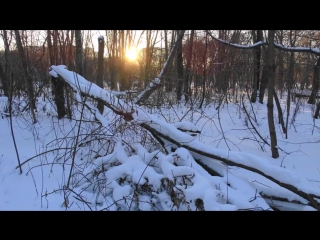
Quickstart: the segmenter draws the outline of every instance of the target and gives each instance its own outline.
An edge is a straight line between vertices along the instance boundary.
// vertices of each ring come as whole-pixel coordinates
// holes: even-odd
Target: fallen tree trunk
[[[149,126],[148,124],[141,124],[141,126],[153,133],[170,142],[178,147],[182,147],[188,149],[195,159],[198,158],[201,163],[205,164],[199,157],[195,156],[194,153],[198,154],[202,156],[208,157],[214,160],[219,160],[229,166],[234,166],[238,167],[257,173],[261,175],[282,187],[291,191],[301,197],[310,201],[311,205],[318,210],[320,210],[319,204],[315,203],[314,197],[320,199],[320,196],[312,194],[307,193],[299,189],[295,186],[288,183],[284,183],[277,179],[272,176],[266,174],[260,170],[250,166],[240,163],[235,162],[230,159],[219,156],[206,151],[203,151],[198,148],[190,146],[190,144],[181,143],[176,141],[173,139]],[[218,172],[215,169],[210,169],[214,172]],[[209,168],[211,166],[206,166]]]
[[[222,176],[224,175],[222,170],[211,165],[219,163],[223,163],[229,166],[235,166],[258,174],[308,201],[313,208],[320,210],[319,204],[314,198],[320,199],[320,191],[311,191],[307,189],[303,189],[303,186],[299,184],[300,180],[294,173],[286,169],[269,164],[265,159],[250,154],[239,152],[235,152],[217,149],[209,145],[200,142],[195,138],[186,133],[179,130],[171,124],[161,121],[155,116],[145,113],[143,109],[136,105],[129,105],[120,99],[114,96],[108,91],[100,88],[96,85],[88,81],[81,76],[73,72],[69,71],[63,66],[52,66],[50,74],[54,76],[59,75],[79,94],[84,94],[100,101],[117,114],[122,116],[127,121],[131,121],[139,125],[149,131],[153,136],[157,136],[165,141],[169,142],[170,146],[174,145],[178,147],[182,147],[189,150],[192,156],[211,169],[213,173],[215,172]]]

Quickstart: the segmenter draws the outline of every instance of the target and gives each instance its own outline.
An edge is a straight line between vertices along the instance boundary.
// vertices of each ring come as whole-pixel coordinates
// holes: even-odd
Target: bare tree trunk
[[[261,51],[261,47],[259,47],[253,49],[254,55],[254,78],[253,89],[251,97],[251,102],[256,102],[257,92],[258,89],[260,84],[260,71]],[[256,43],[263,40],[262,30],[252,30],[253,39],[254,43]],[[255,34],[255,31],[257,31],[257,34]]]
[[[75,34],[76,52],[76,56],[75,60],[76,64],[76,72],[81,75],[83,74],[83,50],[82,41],[81,30],[75,30]]]
[[[268,102],[267,106],[268,110],[268,122],[270,135],[271,145],[272,156],[273,158],[277,158],[279,157],[275,127],[273,115],[273,99],[275,80],[275,57],[274,42],[275,30],[268,30],[268,56],[267,60],[268,78]]]
[[[67,56],[66,45],[65,39],[64,32],[63,30],[59,30],[61,31],[57,32],[57,38],[59,47],[60,51],[59,49],[59,54],[61,61],[61,62],[63,65],[67,65],[66,62],[67,62],[66,60]]]
[[[66,113],[65,108],[64,89],[64,81],[61,80],[61,79],[51,76],[52,90],[54,96],[54,100],[57,108],[58,119],[60,119],[64,117]],[[50,63],[51,65],[55,65],[57,64],[53,49],[50,30],[47,30],[47,38],[49,54]]]
[[[64,63],[65,58],[63,55],[62,44],[60,40],[59,30],[54,30],[53,33],[53,48],[55,59],[55,61]],[[72,119],[71,103],[70,90],[69,86],[65,85],[66,84],[60,85],[63,82],[59,82],[58,85],[58,87],[59,91],[63,91],[63,89],[65,89],[66,101],[67,110],[66,113],[69,119]],[[59,50],[59,45],[60,47],[60,53]],[[86,74],[84,73],[83,73],[84,75]]]
[[[280,92],[280,99],[282,99],[284,90],[285,89],[284,84],[284,61],[283,57],[284,59],[284,54],[283,52],[279,52],[279,77],[278,84]]]
[[[268,85],[268,77],[269,75],[268,66],[265,64],[263,67],[261,81],[259,95],[259,101],[262,105],[263,103],[264,96],[265,94],[265,90],[267,89]],[[265,63],[267,63],[268,59],[268,51],[265,51],[264,62]]]
[[[164,30],[164,35],[165,51],[165,59],[168,59],[169,54],[168,37],[168,30]],[[170,88],[169,85],[170,83],[168,82],[170,82],[168,78],[165,75],[164,78],[165,91],[168,92]],[[172,86],[171,89],[172,91]]]
[[[97,81],[97,85],[101,88],[103,89],[103,80],[104,62],[104,38],[101,36],[99,36],[98,39],[98,68]],[[98,103],[97,107],[100,113],[103,114],[104,106],[104,104],[100,101],[98,101]]]
[[[10,52],[8,40],[7,30],[2,30],[3,32],[3,36],[4,50],[4,54],[5,62],[4,69],[1,65],[1,71],[0,76],[2,83],[4,95],[8,97],[10,99],[12,92],[12,86],[11,86],[13,79],[11,79],[11,84],[10,81],[10,77],[11,73],[8,73],[8,68],[12,71],[11,65],[11,61],[9,61],[8,56],[9,50]]]
[[[317,59],[317,61],[314,67],[314,70],[313,81],[311,94],[308,100],[308,104],[315,104],[316,102],[316,96],[318,92],[320,83],[319,73],[320,61],[320,55]]]
[[[13,93],[13,74],[12,69],[11,62],[8,58],[8,54],[10,50],[9,45],[8,39],[7,30],[3,30],[3,35],[4,49],[5,47],[4,54],[5,61],[4,70],[2,67],[3,72],[3,76],[0,76],[1,77],[3,82],[3,87],[4,93],[10,100],[10,98]],[[7,91],[7,96],[6,94]]]
[[[291,92],[293,84],[294,70],[294,60],[295,56],[294,52],[291,52],[290,54],[289,67],[287,79],[287,109],[286,126],[287,131],[288,129],[288,124],[290,112],[291,98]],[[290,31],[290,40],[291,46],[295,46],[294,45],[295,38],[293,41],[292,36],[292,31]],[[288,132],[286,132],[286,139],[288,139]]]
[[[145,62],[144,73],[143,77],[144,85],[146,86],[149,80],[149,76],[151,61],[151,30],[146,30],[146,40],[145,57]]]
[[[284,54],[281,50],[278,54],[279,62],[278,61],[279,71],[278,84],[280,91],[280,98],[281,100],[283,96],[284,86]],[[283,44],[283,30],[279,30],[278,33],[279,39],[279,43],[282,44]]]
[[[168,78],[170,77],[165,76],[166,82],[166,92],[172,92],[173,88],[173,83],[172,79]],[[175,31],[172,30],[171,41],[170,47],[172,51],[173,44],[175,39]],[[166,59],[168,59],[169,55],[168,56],[169,47],[167,43],[167,40],[166,42]],[[165,75],[166,75],[171,72],[172,66],[171,64],[167,69]],[[167,35],[167,32],[166,33]]]
[[[207,57],[206,59],[207,52],[208,42],[207,33],[206,31],[205,44],[205,50],[203,60],[204,67],[203,70],[203,76],[202,89],[203,87],[202,92],[202,97],[199,107],[200,110],[202,108],[205,96],[206,84],[205,86],[206,78],[206,65]]]
[[[182,49],[182,38],[177,42],[176,59],[177,77],[178,77],[177,82],[177,87],[176,92],[177,96],[177,100],[180,101],[182,96],[183,80],[184,75],[183,72],[183,66]]]
[[[6,95],[9,99],[9,86],[8,82],[9,83],[4,71],[2,66],[0,61],[0,76],[3,90],[5,97]]]
[[[258,47],[257,50],[256,55],[257,53],[257,85],[259,88],[260,80],[260,74],[261,58],[261,47]],[[261,42],[264,40],[263,35],[263,31],[261,30],[257,30],[257,42]]]
[[[184,89],[185,101],[188,102],[191,94],[190,87],[189,78],[190,80],[191,64],[192,59],[193,53],[192,55],[193,49],[194,31],[196,30],[191,30],[190,36],[189,43],[188,55],[186,61],[187,61],[186,66],[186,71],[185,78]]]
[[[319,118],[320,110],[320,102],[317,103],[317,109],[316,107],[314,118],[317,119]]]
[[[109,66],[110,78],[109,82],[110,84],[110,88],[111,90],[115,90],[117,88],[116,73],[115,69],[116,67],[116,52],[117,36],[117,32],[116,30],[112,30],[112,41],[110,49],[111,47],[111,52],[109,55],[109,59],[110,63]]]
[[[74,40],[75,30],[68,30],[67,33],[67,60],[68,66],[67,66],[69,70],[75,71],[75,65],[73,48],[73,44]]]
[[[72,42],[67,42],[67,40],[68,34],[66,37],[63,30],[60,30],[60,34],[58,34],[58,37],[60,49],[60,57],[63,65],[67,65],[67,63],[68,53],[67,55],[68,45],[66,44],[71,44],[72,46]],[[67,85],[63,85],[65,86],[67,107],[68,118],[70,119],[72,118],[72,114],[71,107],[73,104],[73,99],[71,96],[72,93],[70,87]],[[80,72],[82,67],[83,66],[80,66]],[[81,47],[82,49],[82,46]]]
[[[257,81],[257,56],[256,51],[257,53],[257,48],[254,48],[253,51],[253,82],[252,87],[253,87],[250,100],[252,103],[256,102],[257,94],[258,85]],[[257,41],[256,30],[252,30],[253,43],[256,43]]]
[[[119,69],[120,87],[120,91],[124,91],[128,89],[127,82],[126,66],[125,49],[125,41],[124,35],[125,37],[124,31],[126,30],[119,30],[119,37],[120,45],[119,43],[120,48],[119,50],[120,54],[119,65]]]
[[[35,103],[35,99],[33,87],[33,82],[28,70],[27,62],[24,54],[24,50],[22,44],[19,30],[13,30],[15,31],[16,41],[17,46],[23,69],[24,76],[26,80],[28,97],[29,99],[29,103],[33,120],[33,124],[37,122],[35,115],[36,107]]]
[[[225,47],[224,44],[218,44],[218,63],[219,63],[216,69],[216,75],[217,83],[216,87],[220,93],[221,89],[222,91],[222,78],[223,62],[224,58],[223,57],[225,51]],[[225,37],[224,30],[219,30],[219,39],[224,39],[225,41]]]
[[[158,31],[152,30],[146,30],[146,45],[144,55],[144,60],[145,60],[143,69],[141,70],[143,71],[141,75],[143,76],[144,86],[146,86],[150,80],[151,76],[152,78],[154,74],[152,71],[152,60],[154,52],[154,48],[158,34]],[[155,34],[152,33],[155,31]]]
[[[7,30],[3,30],[3,39],[5,51],[4,50],[5,63],[5,67],[4,71],[8,79],[9,74],[8,76],[8,64],[11,68],[11,62],[8,61],[8,54],[10,50],[9,45],[8,39]],[[12,34],[11,35],[12,37]]]
[[[281,124],[282,128],[284,134],[287,134],[287,129],[284,122],[283,117],[282,109],[280,103],[279,99],[275,90],[276,89],[273,89],[273,93],[275,102],[277,107],[278,113],[279,124]]]

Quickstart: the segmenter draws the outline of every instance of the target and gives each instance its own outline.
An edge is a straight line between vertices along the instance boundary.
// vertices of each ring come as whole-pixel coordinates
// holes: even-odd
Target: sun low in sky
[[[138,53],[136,49],[134,48],[129,48],[131,49],[127,49],[126,53],[126,57],[131,61],[135,61],[137,59]]]

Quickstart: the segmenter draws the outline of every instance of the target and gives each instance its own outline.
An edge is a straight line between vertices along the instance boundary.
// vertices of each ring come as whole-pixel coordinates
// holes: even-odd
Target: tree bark
[[[190,87],[190,82],[189,82],[191,70],[191,64],[193,53],[193,49],[194,31],[196,30],[191,30],[189,42],[189,47],[186,60],[186,72],[185,76],[184,91],[185,101],[188,102],[191,94]]]
[[[269,58],[268,55],[268,51],[265,51],[264,61],[265,65],[263,67],[261,81],[259,92],[259,101],[262,105],[263,103],[264,96],[265,94],[265,90],[267,89],[268,85],[268,77],[269,73],[267,63]]]
[[[34,125],[37,121],[35,115],[36,108],[35,101],[34,91],[33,86],[33,82],[31,77],[28,71],[28,67],[26,59],[24,54],[24,50],[22,44],[19,30],[15,30],[16,42],[19,54],[23,69],[23,73],[26,80],[27,90],[29,102]]]
[[[119,65],[119,75],[120,81],[119,83],[120,87],[120,91],[123,91],[128,90],[128,82],[126,68],[125,47],[126,49],[125,42],[125,35],[124,31],[126,30],[119,30],[119,37],[120,45],[119,43],[120,48],[119,50],[120,54]]]
[[[199,107],[200,110],[202,108],[205,97],[206,86],[205,82],[206,84],[206,63],[207,59],[206,54],[207,56],[208,41],[207,34],[206,32],[205,41],[205,49],[203,59],[203,67],[204,65],[203,69],[202,90],[202,96],[201,101]],[[221,72],[220,75],[221,76]],[[221,77],[220,78],[221,81]]]
[[[290,112],[291,102],[291,92],[293,84],[294,70],[294,60],[295,56],[294,52],[291,52],[290,54],[289,67],[287,78],[287,110],[286,125],[286,129],[288,129],[288,125]],[[292,31],[290,31],[290,38],[291,46],[293,46],[295,40],[292,39]],[[286,132],[285,138],[288,139],[288,132]]]
[[[1,61],[0,64],[0,75],[3,91],[5,96],[9,98],[9,83],[5,73],[2,66]]]
[[[319,73],[320,61],[320,55],[317,59],[317,61],[314,67],[314,70],[313,81],[311,94],[308,100],[308,104],[315,104],[316,102],[316,96],[318,92],[320,83]]]
[[[223,65],[225,50],[225,45],[223,44],[218,44],[218,63],[219,63],[216,69],[216,73],[217,85],[216,87],[220,93],[223,89]],[[225,35],[226,30],[219,30],[219,39],[225,39],[226,35],[226,33]]]
[[[164,36],[165,52],[165,59],[168,59],[169,53],[168,35],[168,30],[164,30]],[[166,76],[165,76],[164,75],[165,91],[167,92],[172,91],[172,83],[170,88],[170,85],[169,87],[170,81]]]
[[[97,81],[97,85],[101,88],[103,89],[103,80],[104,62],[104,40],[102,36],[99,36],[98,39],[98,66]],[[97,107],[100,113],[103,114],[104,106],[104,104],[100,101],[98,99],[98,103]]]
[[[4,50],[4,56],[5,64],[3,69],[2,67],[2,71],[1,75],[3,76],[0,76],[2,80],[4,94],[10,99],[10,98],[13,93],[13,88],[12,83],[13,85],[13,80],[12,63],[10,59],[9,61],[8,55],[9,51],[10,51],[8,39],[7,30],[3,30],[3,34]]]
[[[316,107],[314,118],[317,119],[319,118],[320,110],[320,102],[317,103],[317,109]]]
[[[182,37],[177,43],[176,58],[177,76],[178,77],[177,82],[177,87],[176,91],[177,97],[177,101],[180,101],[182,96],[183,80],[184,75],[183,72],[183,65],[182,48]]]
[[[268,75],[268,101],[267,105],[268,113],[268,121],[269,129],[271,144],[272,157],[274,158],[278,158],[279,156],[277,144],[277,140],[275,127],[274,120],[273,115],[274,117],[273,110],[273,99],[275,80],[275,57],[274,42],[275,30],[268,30],[268,59],[267,63]]]
[[[76,56],[75,60],[76,64],[76,72],[81,75],[83,74],[83,50],[82,41],[81,30],[75,30],[75,34],[76,52],[75,54]]]
[[[280,51],[279,50],[278,57],[279,61],[278,64],[279,68],[278,74],[279,72],[278,83],[279,88],[280,92],[280,98],[281,100],[283,96],[284,86],[284,52]],[[283,44],[283,30],[279,30],[278,33],[279,33],[278,35],[280,44]]]
[[[112,37],[111,52],[109,56],[110,65],[109,63],[110,81],[109,79],[110,88],[111,90],[115,90],[117,89],[116,72],[116,59],[117,61],[116,54],[117,36],[117,32],[116,30],[112,30]]]
[[[256,102],[258,86],[257,81],[257,73],[256,75],[257,69],[257,56],[256,51],[257,53],[257,48],[254,48],[253,51],[253,78],[252,91],[250,100],[253,104],[254,103]],[[252,31],[253,43],[256,43],[257,41],[256,30],[250,30]]]
[[[259,87],[260,83],[260,71],[261,51],[261,47],[258,47],[253,49],[254,54],[253,58],[254,66],[254,78],[253,89],[251,97],[251,102],[256,102],[257,95],[257,91]],[[256,43],[260,41],[263,41],[263,37],[262,30],[256,30],[257,32],[255,35],[255,30],[252,30],[253,40],[254,43]]]
[[[273,93],[275,102],[277,107],[278,113],[279,124],[281,124],[282,128],[284,134],[287,134],[287,129],[284,122],[283,117],[282,109],[280,103],[279,99],[276,93],[275,89],[273,89]]]
[[[266,64],[268,60],[268,50],[267,52],[265,48],[263,45],[264,53],[264,63],[265,65],[263,66],[261,80],[260,87],[258,82],[259,90],[259,101],[262,105],[263,103],[263,102],[265,91],[268,85],[268,70]],[[263,41],[263,34],[262,30],[258,31],[259,32],[260,32],[261,41]],[[260,49],[262,48],[260,47],[259,47]]]
[[[52,90],[54,98],[54,101],[56,105],[57,109],[58,119],[59,119],[63,118],[66,114],[65,106],[64,89],[64,80],[63,82],[60,78],[56,78],[52,76],[51,75]],[[47,38],[49,54],[50,64],[53,65],[57,64],[56,61],[57,60],[54,54],[50,30],[47,30]]]
[[[167,74],[171,72],[172,67],[172,63],[166,70],[166,73],[164,75],[164,79],[166,82],[166,87],[165,85],[166,91],[167,92],[172,92],[173,90],[173,82],[171,78],[166,76]],[[170,47],[169,44],[168,46],[167,31],[165,31],[165,36],[166,54],[165,58],[168,59],[169,55],[168,53],[170,48],[170,50],[172,50],[174,43],[175,35],[175,31],[172,30],[171,41]]]

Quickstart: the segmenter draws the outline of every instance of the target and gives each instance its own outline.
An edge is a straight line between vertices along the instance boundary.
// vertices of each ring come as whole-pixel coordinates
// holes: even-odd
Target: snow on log
[[[102,100],[104,104],[116,113],[124,116],[126,120],[138,124],[154,134],[176,146],[188,149],[195,159],[206,159],[205,164],[210,167],[210,163],[221,162],[230,166],[235,166],[257,173],[274,182],[280,186],[289,190],[301,197],[308,200],[316,208],[320,210],[319,206],[313,198],[320,198],[320,190],[308,188],[300,184],[300,179],[295,173],[289,170],[269,164],[267,160],[252,154],[222,150],[203,143],[199,141],[194,137],[177,129],[174,125],[158,119],[156,116],[146,113],[143,109],[136,105],[129,105],[124,102],[113,95],[109,91],[102,89],[95,84],[88,81],[77,73],[67,70],[65,66],[61,65],[59,66],[51,66],[50,74],[54,76],[56,74],[60,75],[74,90],[90,96],[96,99]],[[212,169],[223,176],[223,173],[213,167]],[[125,114],[131,114],[126,118]]]

